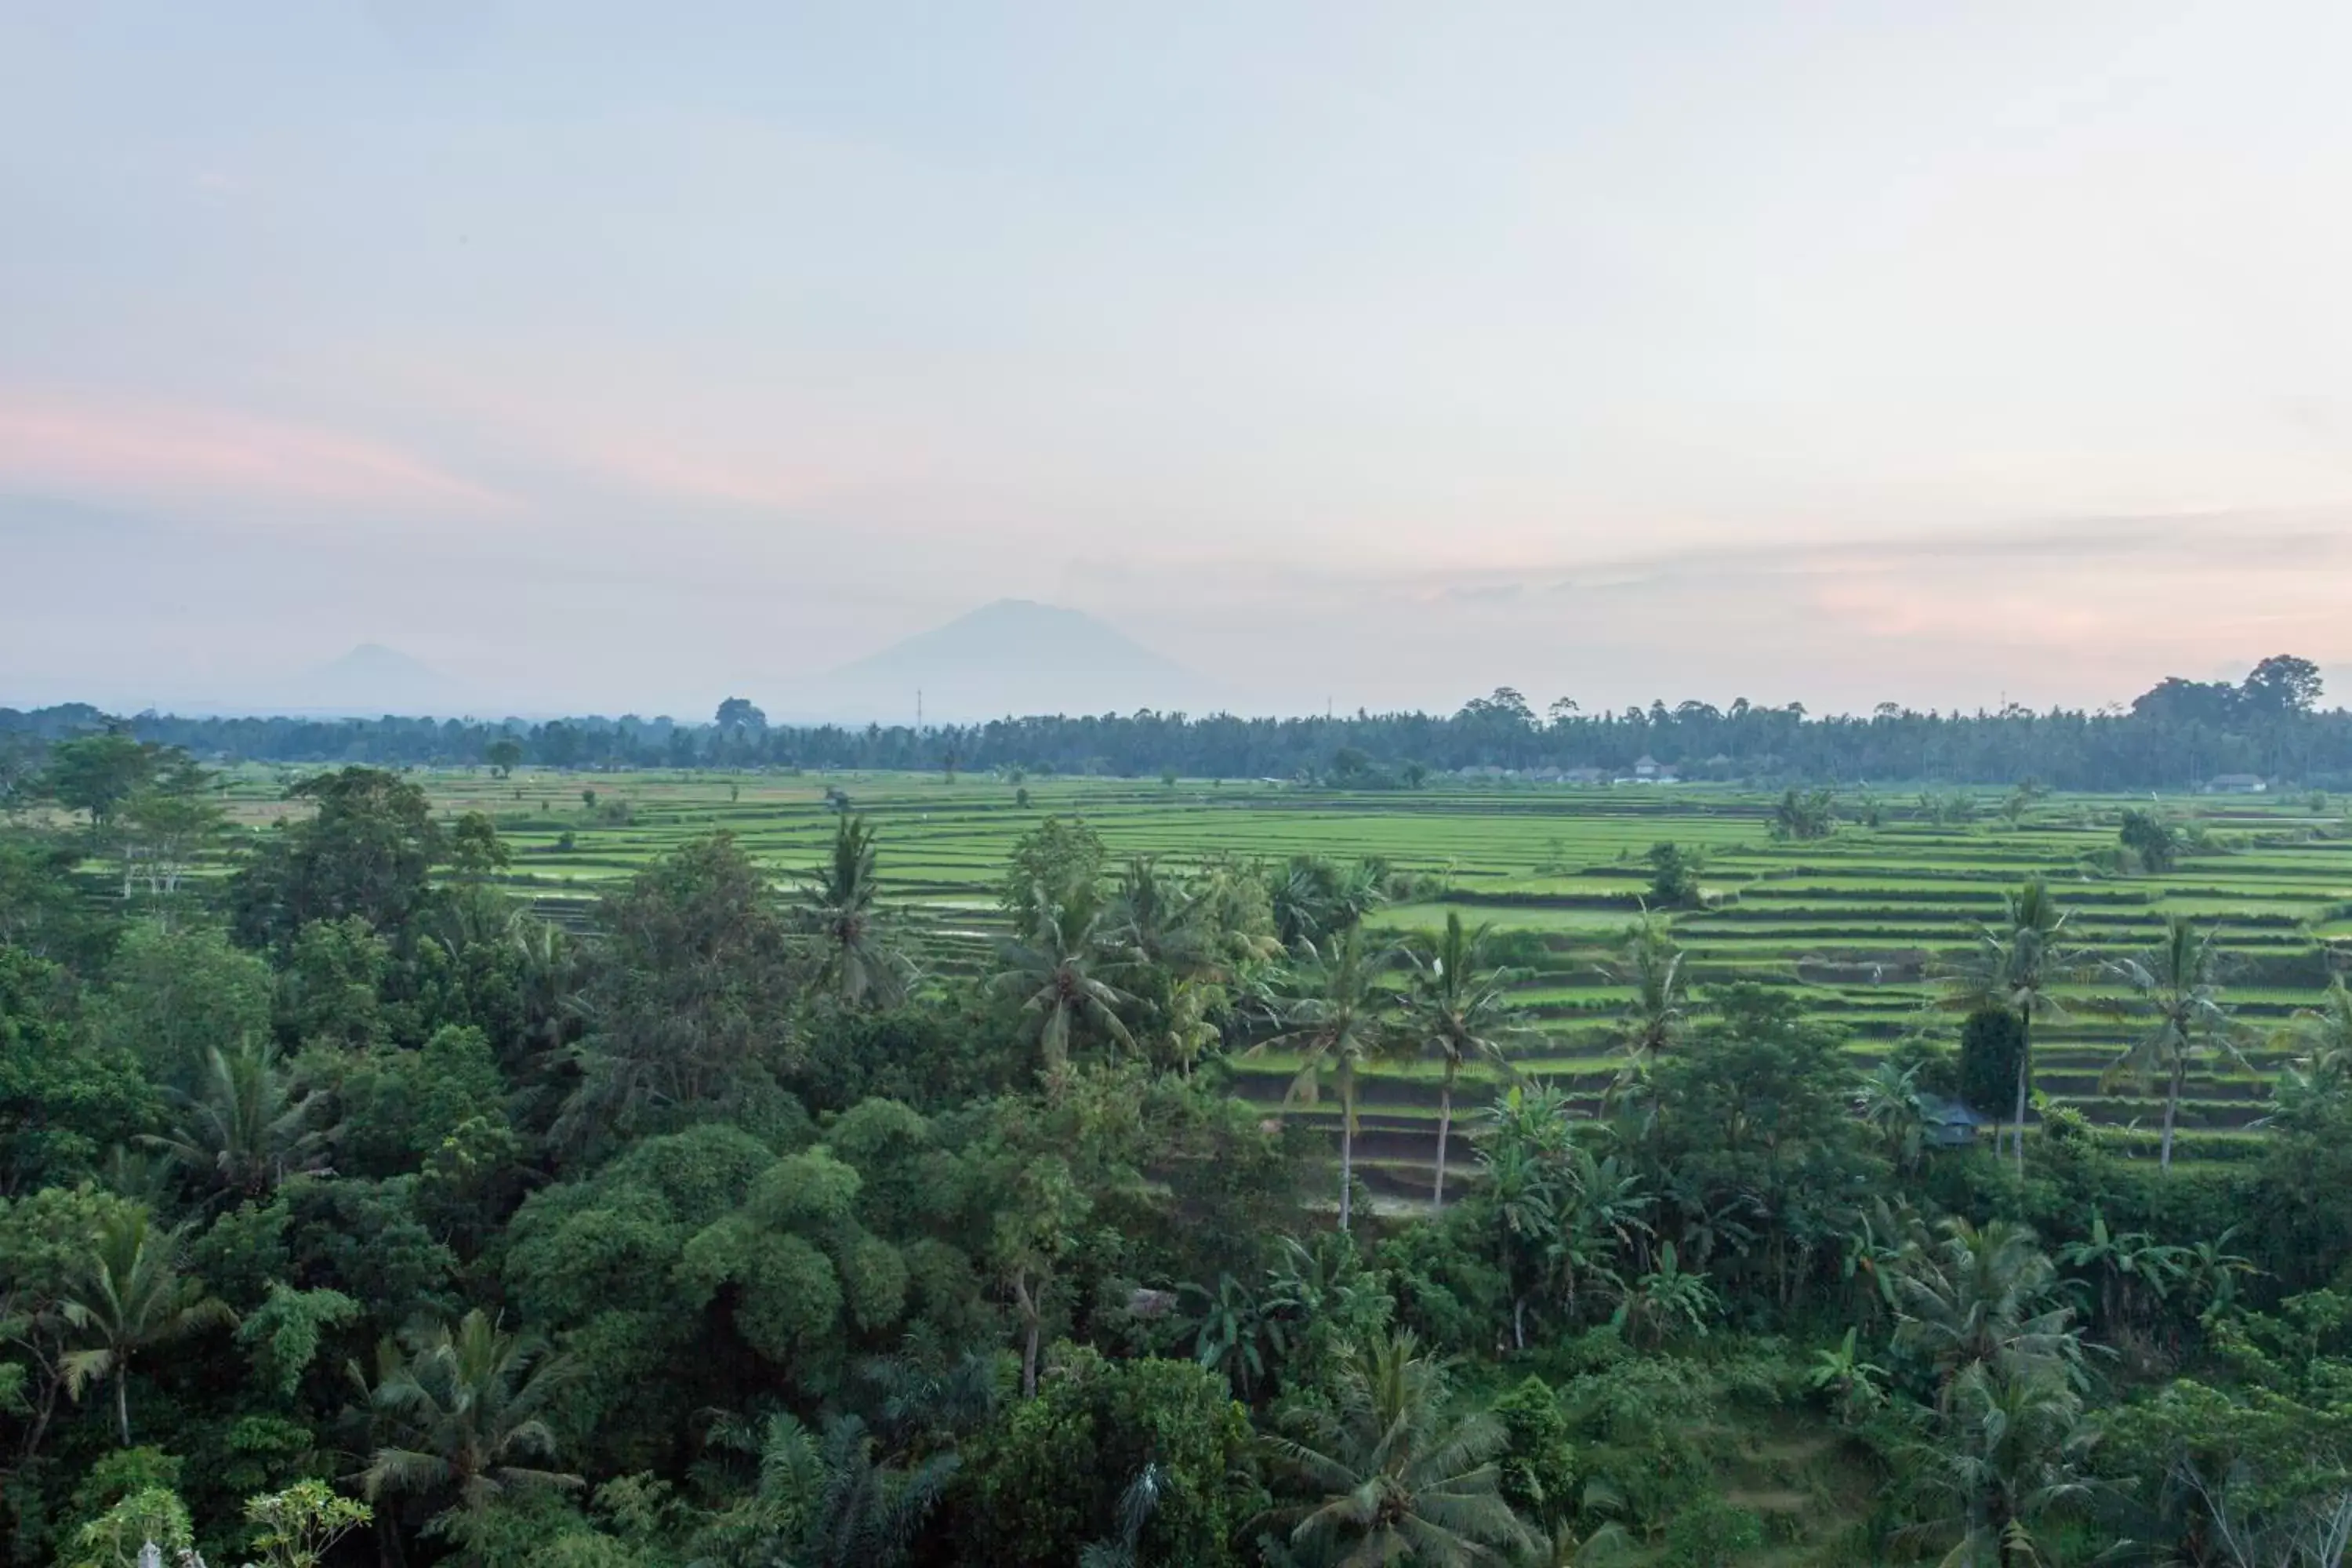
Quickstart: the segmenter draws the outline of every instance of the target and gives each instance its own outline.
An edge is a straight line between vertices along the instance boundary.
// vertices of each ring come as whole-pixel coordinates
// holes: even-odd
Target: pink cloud
[[[0,388],[0,484],[142,500],[175,500],[191,495],[255,504],[292,502],[378,508],[437,516],[473,516],[510,510],[515,503],[493,490],[383,444],[320,427],[185,405],[61,397],[47,394]]]

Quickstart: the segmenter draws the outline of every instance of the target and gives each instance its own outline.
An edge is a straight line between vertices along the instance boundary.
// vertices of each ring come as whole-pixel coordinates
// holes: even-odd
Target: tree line
[[[1614,1068],[1597,1091],[1525,1075],[1542,1026],[1513,1004],[1515,941],[1454,919],[1396,940],[1367,921],[1397,890],[1375,861],[1117,861],[1082,821],[1045,820],[1015,847],[996,895],[1012,934],[978,973],[940,973],[877,879],[888,844],[846,812],[826,857],[778,881],[721,833],[682,846],[604,897],[584,938],[538,922],[495,883],[506,848],[486,817],[439,818],[414,783],[354,766],[315,777],[226,876],[158,888],[78,869],[90,819],[175,782],[170,769],[69,823],[0,832],[0,1490],[10,1562],[132,1568],[151,1542],[166,1559],[559,1568],[816,1565],[1735,1563],[1772,1547],[1819,1561],[2342,1563],[2352,1498],[2352,1001],[2340,987],[2293,1026],[2263,1142],[2236,1162],[2173,1162],[2053,1107],[2033,1115],[2032,1039],[2084,967],[2051,889],[2028,883],[1947,973],[1944,1006],[1866,1073],[1796,994],[1695,984],[1664,911],[1624,933]],[[2179,1086],[2238,1037],[2206,935],[2186,925],[2102,978],[2143,1030],[2116,1071]],[[1377,1197],[1355,1155],[1368,1068],[1417,1062],[1438,1096],[1426,1195]],[[1740,1428],[1815,1432],[1861,1500],[1789,1508],[1728,1485]],[[2000,1111],[2001,1147],[1941,1146],[1952,1099]],[[1227,1092],[1252,1064],[1287,1075],[1286,1114],[1268,1117]],[[1287,1111],[1334,1098],[1336,1141]]]
[[[0,788],[37,770],[43,743],[111,728],[206,759],[297,763],[578,768],[797,768],[1300,779],[1353,788],[1417,788],[1436,773],[1472,769],[1594,771],[1606,779],[1628,775],[1644,758],[1685,778],[1849,782],[1910,780],[2005,784],[2030,778],[2069,790],[2187,789],[2231,773],[2326,788],[2352,787],[2352,712],[2318,710],[2321,679],[2311,661],[2285,654],[2263,660],[2238,684],[2166,679],[2121,710],[1923,713],[1885,703],[1868,715],[1810,716],[1802,705],[1678,703],[1588,713],[1563,698],[1540,713],[1510,688],[1472,700],[1451,716],[1412,712],[1285,719],[1169,713],[1040,716],[937,726],[772,725],[748,699],[729,699],[708,722],[587,716],[535,722],[389,717],[374,719],[112,717],[81,703],[26,711],[0,708]]]

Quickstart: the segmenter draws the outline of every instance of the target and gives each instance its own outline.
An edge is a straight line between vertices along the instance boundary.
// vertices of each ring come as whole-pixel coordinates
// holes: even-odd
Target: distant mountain
[[[1199,702],[1204,685],[1183,668],[1084,612],[1023,600],[1004,598],[837,668],[814,684],[799,705],[828,717],[903,722],[913,719],[919,690],[925,718],[934,721],[982,720],[1013,714],[1131,712],[1140,708],[1173,708]]]
[[[401,651],[374,643],[364,643],[332,660],[309,669],[294,679],[274,706],[285,711],[371,718],[386,714],[460,716],[467,708],[463,683]]]

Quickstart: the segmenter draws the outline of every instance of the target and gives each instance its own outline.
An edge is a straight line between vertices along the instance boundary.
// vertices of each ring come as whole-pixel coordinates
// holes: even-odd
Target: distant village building
[[[1597,767],[1580,766],[1564,770],[1561,774],[1562,783],[1579,785],[1592,785],[1601,784],[1606,777],[1604,771]]]
[[[1633,775],[1637,781],[1646,782],[1654,781],[1659,775],[1662,767],[1653,757],[1645,753],[1633,763]]]
[[[1961,1101],[1931,1095],[1921,1095],[1920,1100],[1924,1126],[1925,1142],[1931,1147],[1968,1147],[1975,1144],[1979,1127],[1986,1125],[1988,1120]]]
[[[2267,793],[2268,784],[2261,775],[2245,773],[2221,774],[2209,781],[2205,786],[2207,794],[2250,795]]]

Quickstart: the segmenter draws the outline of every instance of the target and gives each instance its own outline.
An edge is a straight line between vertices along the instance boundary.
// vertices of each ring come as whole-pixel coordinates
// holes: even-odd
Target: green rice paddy
[[[2247,1031],[2245,1061],[2192,1079],[2181,1116],[2189,1152],[2223,1155],[2241,1143],[2287,1052],[2271,1037],[2352,957],[2352,825],[2305,799],[2173,799],[2164,809],[2210,839],[2163,877],[2109,876],[2089,862],[2114,844],[2122,797],[2052,797],[2013,822],[1991,814],[1965,826],[1906,821],[1904,805],[1883,806],[1881,826],[1843,826],[1828,840],[1784,844],[1769,837],[1766,797],[1709,787],[1583,789],[1444,784],[1421,792],[1350,795],[1267,784],[877,775],[527,773],[510,780],[456,772],[416,774],[440,810],[491,813],[515,852],[509,888],[549,917],[578,924],[600,893],[691,837],[723,828],[780,875],[817,863],[835,826],[835,789],[878,826],[885,896],[908,911],[927,964],[942,972],[983,968],[1002,928],[993,896],[1014,841],[1049,815],[1084,817],[1117,856],[1153,855],[1173,864],[1217,855],[1272,862],[1297,854],[1381,858],[1444,890],[1433,900],[1382,908],[1371,924],[1396,935],[1441,924],[1447,910],[1541,940],[1521,995],[1543,1034],[1521,1051],[1524,1068],[1596,1090],[1617,1067],[1615,950],[1648,885],[1643,852],[1663,839],[1702,852],[1708,907],[1674,919],[1700,986],[1739,978],[1801,991],[1811,1013],[1843,1026],[1857,1058],[1873,1058],[1916,1027],[1957,1031],[1957,1020],[1936,1011],[1937,967],[1969,946],[1973,921],[1997,916],[2002,894],[2031,873],[2047,876],[2071,916],[2072,937],[2098,959],[2146,948],[2172,912],[2219,924],[2231,963],[2229,996]],[[2134,1026],[2098,1004],[2113,987],[2071,986],[2069,1016],[2037,1030],[2037,1060],[2043,1089],[2104,1123],[2154,1125],[2161,1102],[2101,1079]],[[1397,1167],[1426,1160],[1436,1095],[1433,1073],[1405,1062],[1374,1074],[1364,1097],[1370,1156]],[[230,794],[240,819],[258,823],[278,811],[282,778],[256,768],[236,774]],[[1235,1092],[1272,1107],[1288,1077],[1281,1060],[1268,1057],[1234,1063]]]

